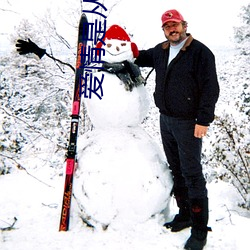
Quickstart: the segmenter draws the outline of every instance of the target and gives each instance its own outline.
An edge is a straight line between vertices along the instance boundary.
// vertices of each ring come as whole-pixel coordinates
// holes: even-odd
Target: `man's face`
[[[163,28],[165,36],[169,41],[171,44],[176,45],[180,43],[180,42],[186,38],[186,26],[182,26],[184,25],[180,22],[168,22],[161,28]]]

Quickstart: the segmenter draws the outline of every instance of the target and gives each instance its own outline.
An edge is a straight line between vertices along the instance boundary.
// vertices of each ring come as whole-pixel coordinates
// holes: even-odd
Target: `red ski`
[[[75,80],[73,102],[71,120],[70,138],[67,152],[66,167],[66,173],[64,189],[63,198],[59,231],[67,231],[69,227],[70,211],[72,192],[73,180],[73,176],[75,168],[77,162],[76,155],[78,127],[81,101],[81,90],[83,85],[82,82],[84,70],[84,61],[82,56],[86,48],[87,43],[88,31],[88,21],[86,15],[83,13],[80,18],[78,34],[77,55],[76,61]]]

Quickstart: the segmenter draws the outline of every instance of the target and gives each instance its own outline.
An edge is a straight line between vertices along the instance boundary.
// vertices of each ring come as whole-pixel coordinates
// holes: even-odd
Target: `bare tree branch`
[[[19,14],[19,13],[12,10],[11,10],[0,8],[0,11],[9,12],[17,14]]]
[[[18,162],[12,157],[5,155],[0,153],[0,156],[7,158],[11,160],[16,163],[16,167],[21,170],[23,170],[30,176],[43,184],[49,187],[54,188],[54,187],[44,182],[33,175],[29,173],[29,171]]]
[[[17,219],[18,218],[14,217],[14,222],[10,225],[8,227],[0,228],[1,231],[9,231],[15,229],[14,226],[17,221]]]

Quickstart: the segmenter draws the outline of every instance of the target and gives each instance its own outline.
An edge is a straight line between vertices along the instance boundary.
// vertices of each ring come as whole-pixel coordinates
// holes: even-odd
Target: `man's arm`
[[[214,115],[215,105],[218,99],[219,95],[219,84],[217,78],[216,67],[215,62],[215,58],[211,51],[207,49],[208,50],[204,50],[200,57],[197,75],[199,85],[200,97],[199,105],[197,115],[197,125],[208,126],[214,119]]]

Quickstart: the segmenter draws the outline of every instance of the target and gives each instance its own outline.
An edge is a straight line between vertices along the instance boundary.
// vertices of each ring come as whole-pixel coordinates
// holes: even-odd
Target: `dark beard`
[[[173,44],[177,45],[178,44],[186,38],[186,33],[184,32],[181,33],[173,31],[174,32],[171,32],[167,38],[167,35],[166,37],[168,40],[169,41]],[[170,37],[171,35],[176,34],[174,33],[180,34],[179,39],[174,41],[169,39],[168,37]]]

